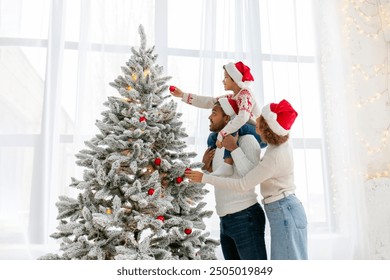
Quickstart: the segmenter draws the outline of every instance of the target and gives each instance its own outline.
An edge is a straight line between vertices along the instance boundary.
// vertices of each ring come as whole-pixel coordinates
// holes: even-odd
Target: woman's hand
[[[190,170],[192,171],[186,171],[185,173],[185,177],[189,179],[190,179],[191,182],[197,182],[201,183],[202,182],[203,174],[203,173],[198,171],[194,171]]]

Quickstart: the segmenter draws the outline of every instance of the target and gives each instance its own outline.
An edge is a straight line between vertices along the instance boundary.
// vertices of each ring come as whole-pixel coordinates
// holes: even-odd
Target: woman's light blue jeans
[[[290,195],[275,202],[263,205],[270,225],[271,239],[271,260],[308,260],[307,245],[307,218],[302,204],[298,198],[294,195]]]

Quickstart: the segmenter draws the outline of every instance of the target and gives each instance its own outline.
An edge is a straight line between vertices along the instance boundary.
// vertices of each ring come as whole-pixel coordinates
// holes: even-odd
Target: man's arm
[[[204,165],[202,168],[202,171],[211,173],[213,171],[212,168],[212,164],[215,152],[215,149],[211,149],[209,147],[205,152],[203,156],[202,163],[203,161]]]
[[[230,150],[238,174],[241,178],[245,175],[256,166],[257,166],[260,160],[261,149],[256,139],[251,135],[247,135],[241,136],[238,142],[240,146],[237,145],[237,141],[238,137],[234,137],[229,135],[224,138],[222,145],[226,148],[224,149]]]

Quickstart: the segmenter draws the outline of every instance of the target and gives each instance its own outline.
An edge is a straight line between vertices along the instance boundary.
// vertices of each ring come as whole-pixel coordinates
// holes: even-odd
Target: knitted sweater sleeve
[[[228,123],[220,132],[218,135],[218,141],[222,141],[225,136],[233,133],[240,129],[242,126],[248,122],[252,115],[253,100],[251,95],[249,91],[245,89],[240,91],[236,99],[239,111],[236,117],[235,117],[230,121]]]
[[[257,166],[250,171],[243,177],[237,179],[226,177],[219,177],[208,174],[204,174],[202,178],[202,183],[207,183],[212,185],[217,188],[222,188],[227,190],[242,191],[240,192],[249,190],[253,188],[257,185],[273,177],[276,169],[275,161],[272,157],[268,157],[265,154],[263,158]]]
[[[261,150],[259,145],[256,139],[251,135],[243,135],[245,136],[240,136],[239,141],[240,146],[231,152],[232,157],[234,161],[234,165],[236,169],[238,175],[241,177],[245,176],[248,172],[258,165],[260,160]]]
[[[203,96],[190,93],[184,93],[182,99],[182,101],[190,105],[192,105],[196,107],[205,109],[209,109],[213,108],[214,104],[218,101],[219,98],[228,96],[230,95],[226,95],[218,97]]]

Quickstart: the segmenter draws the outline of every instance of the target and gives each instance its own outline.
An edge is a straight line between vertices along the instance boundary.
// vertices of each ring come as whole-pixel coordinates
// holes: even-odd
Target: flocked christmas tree
[[[123,74],[110,84],[117,89],[121,97],[109,97],[105,105],[109,109],[102,112],[103,118],[95,123],[101,132],[85,143],[87,147],[77,154],[77,164],[85,167],[82,180],[73,179],[70,186],[80,190],[77,199],[62,195],[57,203],[59,224],[56,232],[50,236],[61,241],[60,248],[61,254],[47,254],[39,259],[216,259],[215,252],[218,241],[209,238],[203,219],[211,216],[212,211],[202,210],[206,204],[202,200],[207,192],[202,184],[189,183],[184,177],[185,170],[200,167],[201,163],[192,163],[190,159],[197,154],[185,151],[186,145],[184,139],[187,135],[179,119],[181,114],[176,112],[177,103],[169,99],[166,82],[171,78],[162,76],[163,67],[156,65],[157,55],[153,54],[154,48],[146,49],[146,37],[142,26],[139,26],[141,45],[139,49],[132,48],[132,56],[122,69]]]

